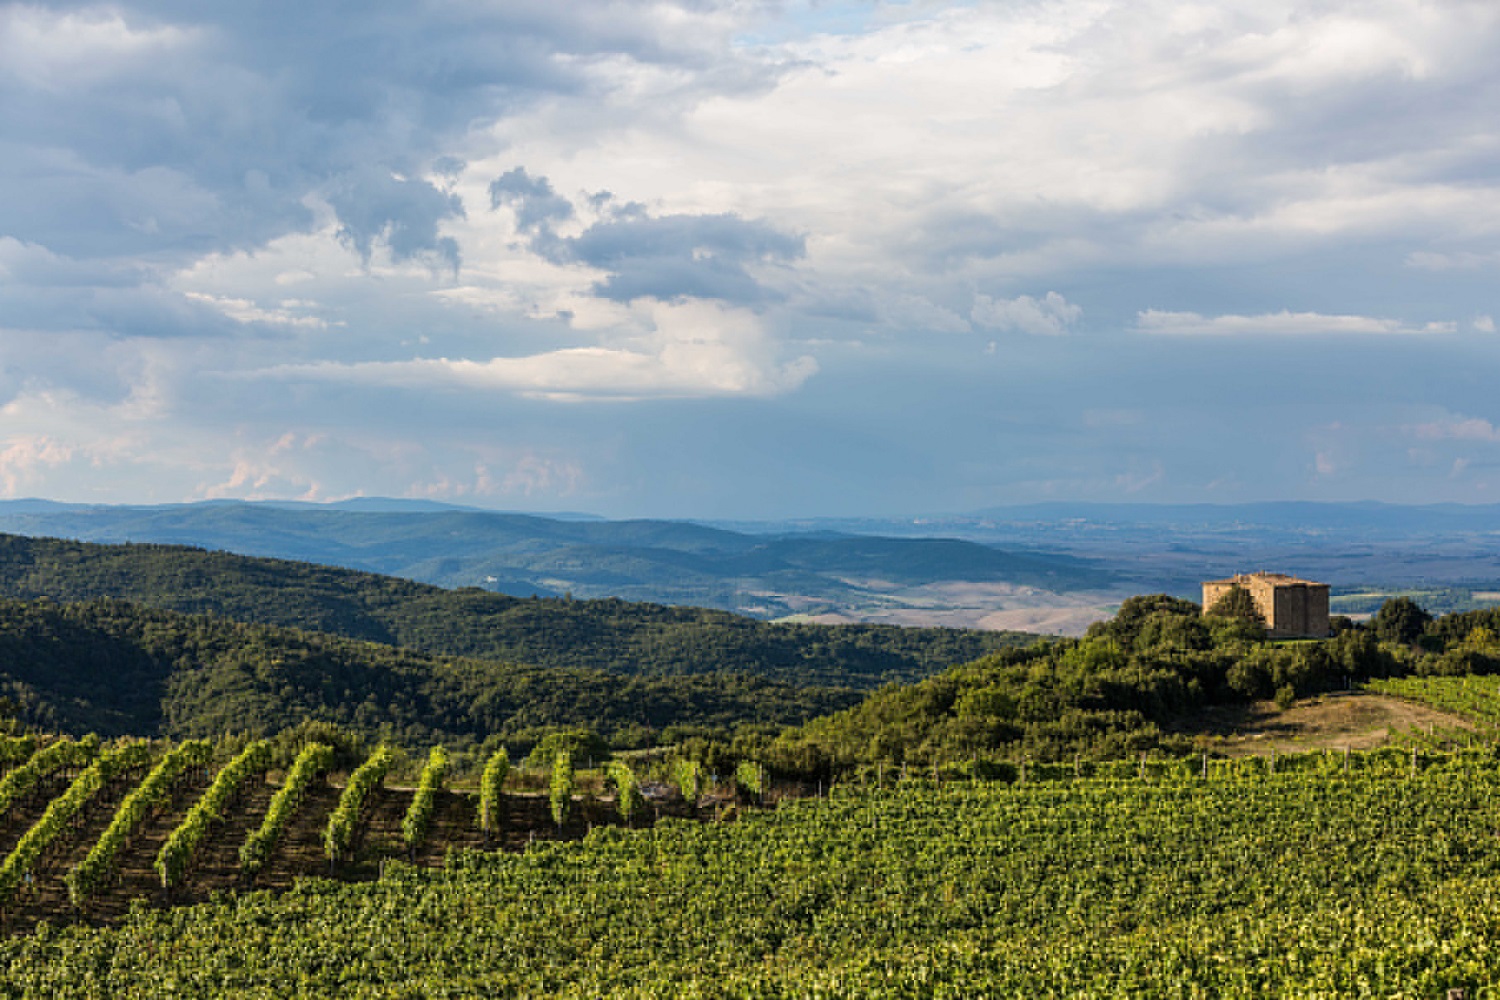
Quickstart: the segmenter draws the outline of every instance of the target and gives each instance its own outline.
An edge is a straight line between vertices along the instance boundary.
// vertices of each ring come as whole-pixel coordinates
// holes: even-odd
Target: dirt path
[[[1356,691],[1324,695],[1296,703],[1284,711],[1268,701],[1239,706],[1221,706],[1205,710],[1184,721],[1179,731],[1201,734],[1204,749],[1233,756],[1268,753],[1347,748],[1357,751],[1382,745],[1395,735],[1409,731],[1472,731],[1473,725],[1461,717],[1426,706],[1377,694]]]

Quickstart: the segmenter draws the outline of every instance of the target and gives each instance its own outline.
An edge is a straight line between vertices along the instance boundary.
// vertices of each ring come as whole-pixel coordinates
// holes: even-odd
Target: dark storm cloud
[[[530,175],[524,167],[516,167],[489,184],[491,208],[509,207],[514,213],[518,230],[529,235],[532,249],[556,263],[581,263],[611,273],[593,288],[595,294],[623,303],[643,297],[670,300],[685,298],[716,299],[731,304],[750,305],[782,298],[749,273],[748,266],[760,263],[787,263],[805,256],[805,237],[784,232],[764,222],[745,219],[732,214],[652,216],[640,202],[617,203],[608,191],[585,196],[588,207],[606,216],[572,237],[558,237],[554,227],[576,216],[574,204],[556,192],[547,177]]]
[[[652,20],[650,5],[634,2],[592,4],[586,9],[546,3],[304,3],[208,4],[143,0],[118,6],[30,5],[0,13],[0,38],[8,67],[0,64],[0,191],[0,233],[74,257],[152,255],[157,261],[188,260],[206,252],[254,248],[277,236],[310,227],[309,195],[332,204],[348,240],[365,254],[376,241],[386,241],[397,258],[431,254],[452,264],[459,250],[438,228],[460,210],[452,198],[420,177],[442,157],[451,169],[453,145],[477,122],[495,121],[541,95],[580,94],[593,87],[586,63],[604,53],[647,62],[694,63],[704,58],[685,40],[679,45]]]
[[[438,224],[446,218],[462,218],[465,212],[458,197],[440,191],[424,182],[401,179],[376,170],[346,174],[329,190],[328,197],[341,222],[340,234],[367,260],[377,239],[386,244],[397,261],[426,254],[434,256],[456,271],[459,266],[459,248],[454,238],[438,236]]]
[[[505,205],[513,208],[518,228],[527,233],[537,234],[557,222],[565,221],[573,216],[574,210],[572,203],[557,194],[545,177],[531,178],[523,167],[518,167],[507,172],[489,185],[489,192],[492,210]]]
[[[737,304],[755,304],[780,297],[750,274],[746,266],[759,263],[786,263],[804,256],[805,238],[783,232],[763,222],[743,219],[730,214],[619,218],[595,224],[576,237],[560,241],[554,253],[612,273],[594,288],[597,294],[620,302],[647,296],[666,300],[683,297],[711,298]]]

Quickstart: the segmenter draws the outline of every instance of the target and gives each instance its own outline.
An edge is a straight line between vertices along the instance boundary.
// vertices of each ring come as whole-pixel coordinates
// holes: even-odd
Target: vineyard
[[[521,831],[551,829],[556,796],[503,794],[488,824],[509,850],[485,851],[478,796],[442,790],[444,759],[429,757],[421,785],[434,791],[422,848],[405,847],[417,794],[382,788],[374,769],[340,789],[310,777],[255,876],[246,875],[238,850],[268,825],[272,795],[254,745],[222,769],[239,797],[194,854],[172,899],[201,905],[134,909],[113,926],[43,924],[0,945],[0,996],[565,996],[886,996],[1439,997],[1500,982],[1500,762],[1491,749],[1443,754],[1404,749],[1212,761],[1208,757],[1034,766],[1003,781],[933,781],[925,774],[842,783],[826,795],[743,812],[733,824],[665,819],[637,830],[588,823],[609,818],[612,804],[583,797],[571,802],[569,840],[524,841]],[[43,790],[10,806],[4,852],[111,753],[119,775],[100,784],[12,902],[12,919],[56,896],[72,858],[83,859],[146,765],[94,747],[93,764],[57,769],[58,796]],[[219,779],[189,765],[156,814],[123,842],[115,885],[84,912],[98,920],[139,887],[142,898],[161,900],[161,879],[150,860]],[[356,833],[332,864],[324,837],[349,788],[358,799]],[[293,768],[317,776],[323,752],[308,749]],[[328,872],[331,865],[352,882],[292,876]],[[279,892],[214,892],[256,884]],[[702,778],[685,766],[677,778],[689,786]],[[378,855],[384,871],[359,871]]]
[[[484,804],[489,822],[482,822],[480,796],[445,786],[446,753],[436,747],[416,789],[387,787],[384,780],[395,756],[384,745],[337,785],[327,779],[334,752],[326,744],[308,743],[290,767],[272,782],[270,743],[257,740],[217,769],[210,764],[211,745],[199,740],[154,749],[143,740],[103,746],[95,739],[59,739],[41,746],[34,737],[0,739],[0,843],[0,920],[8,932],[27,931],[40,920],[97,923],[119,920],[135,899],[160,906],[199,902],[225,891],[287,888],[299,877],[316,875],[346,880],[374,879],[392,858],[427,867],[441,865],[449,849],[522,849],[539,838],[581,838],[593,825],[630,820],[648,822],[661,815],[694,816],[697,802],[658,801],[647,814],[636,791],[627,816],[603,797],[582,796],[560,815],[545,795],[501,790],[510,763],[498,752],[485,770],[492,778]]]
[[[1396,678],[1375,678],[1366,682],[1365,687],[1374,692],[1423,704],[1459,715],[1473,722],[1476,729],[1467,735],[1491,741],[1500,740],[1500,675],[1465,674],[1458,676],[1412,676]],[[1463,738],[1455,733],[1433,733],[1435,737],[1452,739]]]

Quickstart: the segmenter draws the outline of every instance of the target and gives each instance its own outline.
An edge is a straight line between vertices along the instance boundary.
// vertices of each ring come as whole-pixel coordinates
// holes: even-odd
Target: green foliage
[[[23,736],[8,736],[0,737],[0,767],[11,767],[23,763],[36,752],[37,740],[34,735],[27,734]]]
[[[1134,596],[1124,601],[1118,611],[1109,621],[1092,624],[1088,631],[1090,637],[1109,636],[1125,647],[1130,648],[1135,646],[1137,639],[1149,620],[1157,616],[1163,616],[1173,620],[1192,619],[1198,616],[1200,609],[1196,603],[1164,594]]]
[[[1500,740],[1500,674],[1484,675],[1428,675],[1371,679],[1364,685],[1368,690],[1428,705],[1464,717],[1477,725],[1475,735],[1487,741]]]
[[[1264,627],[1265,619],[1248,590],[1238,584],[1234,584],[1203,613],[1212,617],[1240,619],[1256,623]]]
[[[183,820],[170,834],[157,855],[154,865],[164,889],[170,889],[180,882],[199,846],[213,825],[222,820],[227,807],[245,783],[265,772],[272,765],[272,747],[269,741],[257,740],[249,745],[218,772],[210,786],[189,810]]]
[[[150,746],[143,741],[128,743],[105,752],[77,777],[63,794],[52,800],[42,817],[23,834],[20,840],[0,865],[0,905],[12,898],[27,873],[33,868],[42,852],[67,831],[74,817],[100,790],[118,775],[128,770],[143,767],[150,761]]]
[[[606,766],[606,771],[609,781],[616,789],[616,805],[620,816],[628,825],[644,806],[644,799],[635,773],[626,762],[612,759]]]
[[[175,783],[189,768],[206,766],[211,758],[211,745],[206,741],[187,741],[166,752],[139,785],[129,793],[116,810],[111,823],[84,859],[65,878],[71,901],[76,906],[82,906],[102,887],[112,872],[115,860],[127,840],[146,818],[168,798]]]
[[[449,765],[449,755],[441,745],[432,747],[422,772],[417,789],[402,822],[402,839],[408,850],[416,850],[425,841],[435,810],[437,793],[442,789]]]
[[[510,769],[510,760],[505,748],[501,747],[488,760],[482,773],[480,784],[481,791],[480,816],[481,829],[488,835],[498,829],[500,824],[500,814],[503,804],[503,788]]]
[[[570,813],[575,786],[575,777],[571,754],[564,750],[557,753],[553,759],[549,791],[549,802],[551,814],[555,825],[561,828],[565,823]]]
[[[65,604],[111,597],[174,611],[339,635],[352,639],[406,647],[440,657],[461,657],[654,678],[737,673],[788,686],[870,689],[888,681],[917,679],[1000,648],[1031,643],[1036,637],[1021,633],[866,625],[772,624],[720,611],[606,600],[521,599],[474,589],[448,590],[370,573],[166,545],[102,545],[0,534],[0,595],[28,601],[44,596]]]
[[[611,756],[609,745],[591,730],[573,729],[548,733],[540,739],[523,762],[524,767],[535,769],[551,768],[558,754],[566,753],[575,761],[588,761],[603,762]]]
[[[742,760],[736,765],[734,776],[736,787],[743,793],[758,799],[764,794],[765,786],[765,774],[763,766],[756,761],[748,760]]]
[[[381,785],[395,761],[395,754],[389,746],[381,745],[351,774],[336,806],[330,815],[324,834],[325,855],[332,862],[347,856],[352,845],[354,834],[364,805],[372,791]]]
[[[5,815],[19,798],[26,794],[43,779],[61,768],[81,766],[89,762],[98,753],[99,743],[98,737],[91,734],[78,741],[65,738],[51,743],[28,758],[24,763],[8,772],[0,780],[0,816]]]
[[[1407,645],[1418,641],[1432,617],[1419,605],[1409,597],[1396,597],[1385,602],[1371,620],[1370,626],[1378,638],[1383,641]]]
[[[0,941],[0,987],[11,997],[62,1000],[100,996],[548,996],[562,1000],[664,997],[1216,997],[1443,997],[1460,988],[1473,998],[1500,979],[1500,869],[1493,846],[1500,775],[1493,757],[1424,762],[1415,775],[1404,752],[1390,761],[1359,755],[1347,776],[1338,757],[1283,758],[1272,776],[1261,759],[1203,778],[1172,773],[1140,780],[1133,760],[1115,777],[1015,785],[910,781],[877,791],[849,790],[716,825],[666,821],[642,831],[598,829],[584,841],[541,844],[522,854],[459,853],[440,871],[395,866],[379,881],[342,885],[306,879],[281,894],[255,893],[169,912],[133,912],[120,927],[47,929]]]
[[[265,865],[286,827],[302,802],[313,781],[328,770],[334,759],[333,747],[319,743],[311,743],[304,747],[287,773],[283,785],[273,797],[260,826],[249,834],[239,853],[242,872],[247,875],[257,874]]]
[[[277,742],[276,765],[288,764],[302,741],[331,742],[343,760],[359,759],[360,738],[415,747],[439,742],[463,749],[495,736],[526,749],[551,730],[584,726],[624,745],[646,745],[693,731],[722,733],[748,723],[776,726],[796,724],[859,700],[856,691],[798,687],[738,673],[669,677],[624,677],[598,670],[541,667],[467,659],[439,658],[388,646],[284,629],[153,610],[112,600],[70,605],[0,600],[0,688],[9,692],[29,724],[59,731],[213,739],[230,732],[262,737],[293,730]]]
[[[672,779],[684,800],[690,804],[696,804],[702,792],[703,768],[698,761],[686,758],[679,758],[672,764]]]
[[[1351,629],[1325,641],[1285,644],[1266,643],[1262,626],[1244,619],[1200,616],[1195,605],[1162,594],[1127,600],[1116,619],[1093,626],[1086,637],[997,653],[912,685],[885,687],[855,707],[811,722],[747,750],[780,773],[811,779],[870,765],[933,764],[997,755],[1041,761],[1120,757],[1155,748],[1180,752],[1192,744],[1181,732],[1185,717],[1208,705],[1274,696],[1285,702],[1319,691],[1342,687],[1353,679],[1403,671],[1404,667],[1367,632]]]

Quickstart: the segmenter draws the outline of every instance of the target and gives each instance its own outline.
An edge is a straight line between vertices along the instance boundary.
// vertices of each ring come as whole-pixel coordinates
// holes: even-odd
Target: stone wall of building
[[[1328,585],[1305,580],[1283,574],[1267,573],[1240,574],[1224,580],[1204,582],[1203,587],[1203,607],[1205,612],[1236,584],[1249,592],[1266,624],[1270,638],[1324,638],[1330,633]]]

